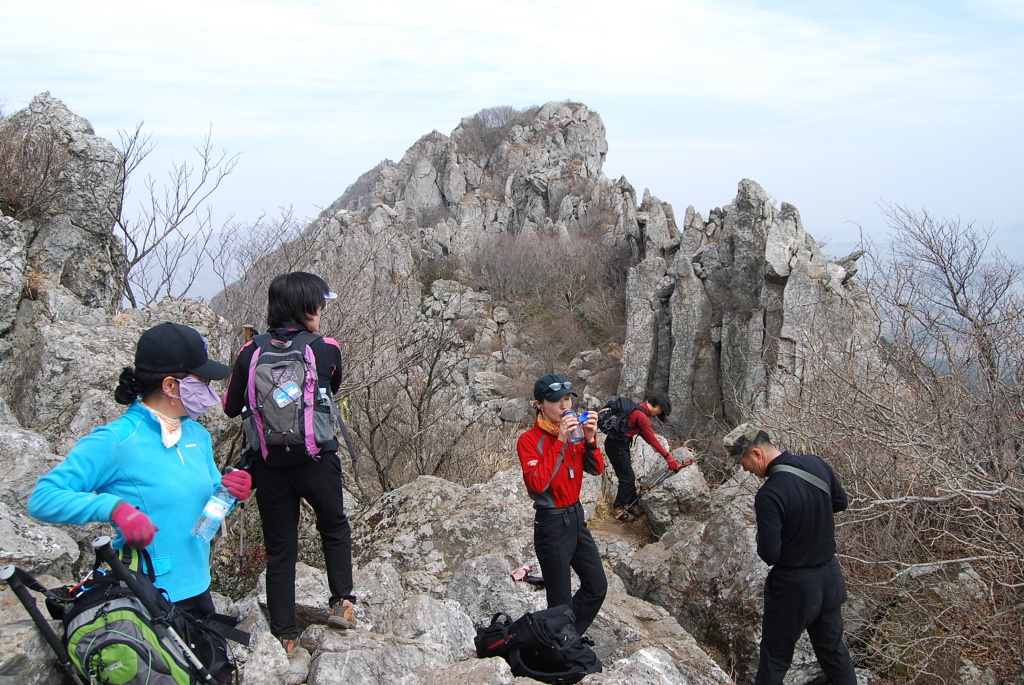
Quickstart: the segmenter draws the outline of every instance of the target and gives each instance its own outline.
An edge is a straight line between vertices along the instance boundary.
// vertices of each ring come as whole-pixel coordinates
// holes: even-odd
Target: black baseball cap
[[[135,366],[137,370],[158,373],[188,372],[209,380],[220,380],[229,376],[230,368],[222,363],[209,359],[206,341],[200,333],[191,327],[170,322],[164,322],[144,332],[139,338],[135,356]]]
[[[560,399],[567,394],[571,394],[578,397],[576,393],[572,392],[573,384],[561,375],[555,374],[548,374],[539,378],[535,383],[534,392],[534,396],[536,400],[548,400],[553,402]]]

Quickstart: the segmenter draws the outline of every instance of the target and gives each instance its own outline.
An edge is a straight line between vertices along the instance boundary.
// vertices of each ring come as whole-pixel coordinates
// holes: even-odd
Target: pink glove
[[[665,457],[667,464],[668,468],[673,471],[679,471],[681,467],[672,455],[668,455]]]
[[[249,495],[251,491],[251,477],[249,473],[242,469],[238,469],[229,472],[223,475],[221,482],[228,489],[230,493],[241,501],[244,501]]]
[[[125,537],[127,546],[138,549],[143,549],[152,543],[155,534],[158,530],[145,513],[127,503],[122,501],[115,508],[111,515],[111,522],[117,526]]]

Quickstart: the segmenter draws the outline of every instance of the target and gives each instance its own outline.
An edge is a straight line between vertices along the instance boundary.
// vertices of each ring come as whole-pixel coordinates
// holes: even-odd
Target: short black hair
[[[305,326],[316,312],[326,304],[325,294],[329,291],[328,285],[321,277],[305,272],[294,272],[277,276],[269,286],[268,295],[267,324],[272,329],[288,323],[295,323]]]
[[[658,416],[664,421],[671,415],[672,408],[671,401],[668,395],[665,393],[658,392],[650,395],[646,400],[648,405],[652,405],[660,407],[662,410],[662,414]]]

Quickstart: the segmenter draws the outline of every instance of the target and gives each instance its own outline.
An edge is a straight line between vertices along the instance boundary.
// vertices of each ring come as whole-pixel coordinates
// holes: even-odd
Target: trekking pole
[[[668,478],[677,472],[669,468],[665,473],[660,476],[648,487],[638,494],[636,498],[625,508],[627,510],[636,505],[644,495],[649,493]]]
[[[85,685],[85,681],[80,678],[72,662],[65,646],[53,628],[40,612],[36,602],[22,578],[25,574],[13,565],[8,565],[0,569],[0,580],[6,581],[20,601],[56,655],[59,667],[70,680],[76,685]],[[28,576],[31,585],[39,585],[35,580]]]
[[[244,551],[245,514],[244,501],[239,502],[239,508],[241,509],[239,519],[239,548],[238,555],[236,558],[236,572],[241,572],[247,560]]]
[[[100,559],[108,564],[116,577],[126,585],[152,616],[154,627],[179,649],[192,665],[196,676],[210,683],[214,682],[213,676],[196,656],[188,645],[167,621],[167,613],[153,601],[151,594],[140,579],[126,568],[110,544],[111,540],[110,536],[101,536],[92,541],[92,546]]]

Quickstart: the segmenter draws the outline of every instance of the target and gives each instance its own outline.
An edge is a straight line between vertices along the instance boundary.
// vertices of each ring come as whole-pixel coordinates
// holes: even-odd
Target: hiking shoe
[[[636,517],[631,514],[625,508],[621,507],[616,507],[613,512],[615,519],[621,522],[630,522],[634,521]]]
[[[639,518],[645,515],[645,512],[637,505],[629,507],[624,510],[636,518]]]
[[[340,629],[354,629],[356,626],[356,618],[354,612],[354,604],[349,600],[345,599],[334,603],[331,608],[331,612],[326,624],[330,627]]]
[[[285,651],[288,658],[291,658],[297,654],[298,644],[297,639],[281,638],[280,640],[281,644]]]

